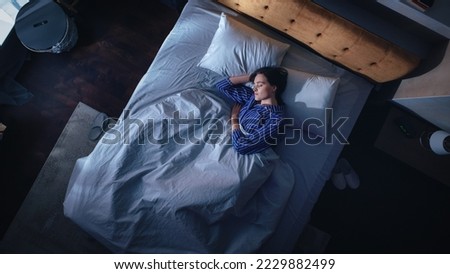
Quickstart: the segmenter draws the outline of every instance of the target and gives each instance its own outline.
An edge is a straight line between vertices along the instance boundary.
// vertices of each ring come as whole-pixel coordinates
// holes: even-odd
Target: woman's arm
[[[242,125],[247,129],[245,134],[240,130],[232,130],[232,143],[237,152],[241,154],[250,154],[260,152],[268,148],[277,143],[277,138],[280,133],[279,128],[283,118],[281,115],[274,114],[262,124],[260,124],[255,120],[253,125]],[[247,119],[245,122],[248,123]]]
[[[248,82],[249,82],[250,75],[242,75],[238,76],[233,76],[229,77],[230,82],[234,85],[240,84],[244,84]]]
[[[253,94],[252,88],[242,85],[248,81],[249,75],[243,75],[241,76],[233,76],[228,78],[224,78],[220,81],[216,83],[216,86],[220,92],[224,94],[235,102],[239,103],[239,104],[243,105],[250,99]]]

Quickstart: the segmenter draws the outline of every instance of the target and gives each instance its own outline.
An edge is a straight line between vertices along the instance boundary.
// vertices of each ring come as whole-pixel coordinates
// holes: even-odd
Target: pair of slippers
[[[96,141],[107,131],[111,128],[113,127],[117,120],[113,118],[110,117],[104,113],[101,112],[97,114],[97,115],[94,119],[91,125],[91,128],[89,132],[88,137],[91,141]]]
[[[347,160],[341,157],[337,162],[333,170],[331,178],[333,184],[337,189],[342,190],[348,187],[351,189],[356,189],[360,186],[360,182],[359,177],[355,171],[351,166]]]

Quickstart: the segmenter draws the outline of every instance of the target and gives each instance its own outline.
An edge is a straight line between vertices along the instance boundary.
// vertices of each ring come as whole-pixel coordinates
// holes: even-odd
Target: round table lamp
[[[422,146],[438,155],[445,155],[450,154],[450,133],[441,130],[433,132],[427,132],[423,133],[420,139]]]

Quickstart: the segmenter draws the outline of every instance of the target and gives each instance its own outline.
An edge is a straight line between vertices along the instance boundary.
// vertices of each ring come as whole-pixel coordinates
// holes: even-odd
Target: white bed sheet
[[[341,80],[333,106],[334,117],[349,117],[340,129],[344,136],[348,138],[373,86],[370,82],[322,58],[301,46],[297,45],[290,40],[243,16],[236,13],[221,5],[209,0],[189,0],[174,28],[166,39],[151,66],[140,82],[126,108],[135,111],[146,106],[139,104],[141,96],[150,97],[156,100],[188,87],[198,87],[213,90],[214,84],[221,76],[196,66],[207,50],[218,25],[222,11],[234,16],[239,20],[254,28],[259,30],[270,36],[292,45],[285,57],[282,65],[314,73],[325,75],[340,76]],[[310,214],[326,181],[328,180],[335,163],[344,146],[335,141],[333,144],[322,144],[311,146],[301,142],[294,147],[281,145],[277,147],[277,151],[283,160],[289,163],[293,168],[296,180],[295,186],[286,210],[277,230],[265,245],[261,252],[290,252],[293,248],[297,239],[304,227],[309,222]]]

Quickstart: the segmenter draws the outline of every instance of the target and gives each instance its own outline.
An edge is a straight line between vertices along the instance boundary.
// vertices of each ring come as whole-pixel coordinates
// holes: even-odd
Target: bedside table
[[[432,152],[427,150],[421,146],[419,139],[421,134],[426,131],[434,131],[439,130],[437,127],[398,106],[393,105],[375,142],[375,147],[418,170],[430,177],[434,179],[450,186],[450,155],[437,155]]]

